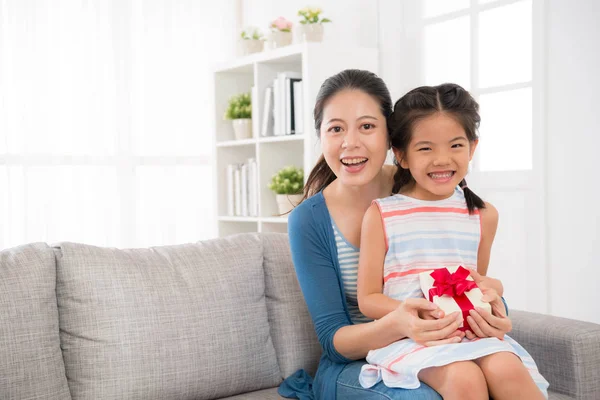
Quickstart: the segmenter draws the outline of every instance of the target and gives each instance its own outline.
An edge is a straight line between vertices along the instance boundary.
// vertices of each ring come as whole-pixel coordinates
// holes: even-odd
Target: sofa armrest
[[[531,354],[541,373],[549,382],[551,391],[564,394],[579,399],[600,399],[600,325],[592,323],[557,317],[515,310],[510,310],[510,317],[513,323],[513,330],[509,334]]]

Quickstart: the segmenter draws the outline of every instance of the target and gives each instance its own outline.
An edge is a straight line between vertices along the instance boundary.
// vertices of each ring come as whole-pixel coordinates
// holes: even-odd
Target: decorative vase
[[[288,32],[276,30],[271,33],[270,38],[271,44],[271,48],[278,48],[292,44],[292,31]]]
[[[277,204],[278,206],[279,214],[286,214],[292,210],[296,206],[299,204],[303,197],[303,194],[293,194],[289,195],[285,194],[277,194],[276,197]]]
[[[233,119],[232,122],[235,138],[237,140],[250,139],[252,136],[252,119]]]
[[[242,40],[242,49],[244,54],[246,55],[254,53],[260,52],[263,50],[264,42],[263,40],[253,39],[245,39],[247,40]]]
[[[315,23],[313,24],[305,24],[299,25],[300,39],[304,42],[322,42],[323,38],[324,29],[322,23]]]

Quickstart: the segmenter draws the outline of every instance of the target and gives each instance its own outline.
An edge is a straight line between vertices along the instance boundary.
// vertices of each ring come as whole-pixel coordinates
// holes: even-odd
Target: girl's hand
[[[512,327],[512,321],[506,316],[505,307],[500,297],[494,289],[481,289],[484,294],[482,301],[490,304],[492,309],[492,314],[480,307],[470,311],[470,316],[466,317],[472,331],[465,331],[467,339],[472,339],[476,337],[484,338],[489,337],[495,337],[502,340],[505,334],[511,331]]]
[[[458,331],[458,328],[462,319],[462,314],[457,312],[444,316],[442,311],[434,304],[422,298],[410,298],[400,304],[392,313],[388,314],[397,321],[402,337],[407,337],[422,345],[431,346],[460,342],[464,336],[464,332]]]
[[[476,270],[470,270],[471,276],[475,282],[482,291],[485,289],[494,289],[501,297],[503,293],[503,285],[500,280],[479,274]]]

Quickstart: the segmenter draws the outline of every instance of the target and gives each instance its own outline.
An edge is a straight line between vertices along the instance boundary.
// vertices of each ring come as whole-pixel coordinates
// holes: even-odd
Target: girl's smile
[[[434,182],[442,184],[451,181],[455,173],[455,171],[440,171],[436,172],[432,172],[427,174]]]

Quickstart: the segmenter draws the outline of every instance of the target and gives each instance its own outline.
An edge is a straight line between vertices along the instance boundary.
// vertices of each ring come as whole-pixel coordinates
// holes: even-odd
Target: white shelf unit
[[[378,73],[378,51],[374,48],[345,48],[324,43],[302,43],[246,56],[218,66],[214,71],[215,99],[214,147],[216,179],[216,194],[218,233],[220,237],[243,232],[287,232],[287,216],[279,216],[275,196],[268,188],[271,177],[281,168],[288,165],[294,165],[304,169],[306,179],[322,151],[314,128],[313,109],[318,91],[326,78],[347,68],[365,69]],[[292,71],[302,73],[303,86],[304,132],[300,134],[281,136],[260,136],[265,89],[272,84],[278,72]],[[258,217],[227,216],[227,189],[226,170],[228,164],[245,162],[249,157],[257,161],[258,177]],[[249,91],[255,86],[253,102],[253,138],[235,141],[231,121],[223,119],[228,100],[233,95]]]

